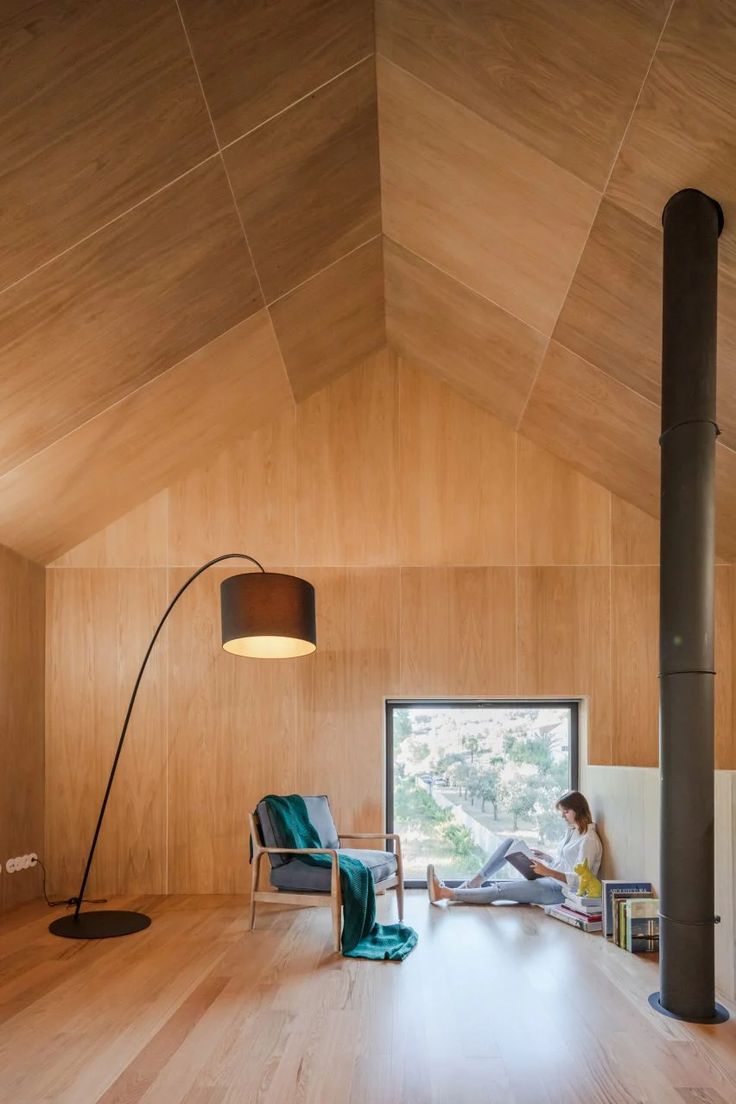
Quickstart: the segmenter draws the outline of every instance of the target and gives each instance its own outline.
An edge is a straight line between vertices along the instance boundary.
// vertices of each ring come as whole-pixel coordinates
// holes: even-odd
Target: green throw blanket
[[[373,878],[368,868],[358,859],[338,854],[343,907],[342,951],[345,956],[375,959],[403,960],[417,943],[417,932],[402,923],[388,925],[375,922],[375,892]],[[293,794],[288,796],[269,795],[265,798],[277,835],[283,842],[283,846],[291,848],[321,848],[322,844],[316,830],[310,821],[306,804],[301,796]],[[330,855],[300,855],[300,861],[315,866],[331,868],[332,862]]]

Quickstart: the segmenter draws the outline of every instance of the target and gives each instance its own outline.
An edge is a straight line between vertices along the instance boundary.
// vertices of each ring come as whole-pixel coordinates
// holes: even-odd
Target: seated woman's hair
[[[576,827],[581,834],[585,833],[590,825],[594,822],[589,805],[583,794],[578,791],[573,790],[563,794],[556,804],[556,809],[572,810],[575,815]]]

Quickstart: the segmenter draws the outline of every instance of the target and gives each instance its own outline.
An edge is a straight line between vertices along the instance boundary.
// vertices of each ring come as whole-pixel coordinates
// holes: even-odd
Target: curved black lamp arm
[[[75,919],[79,914],[99,835],[120,755],[141,680],[152,650],[164,624],[177,601],[194,580],[208,568],[226,559],[238,558],[250,561],[265,573],[263,566],[251,556],[240,553],[227,553],[219,556],[202,565],[182,586],[170,602],[165,611],[151,639],[136,679],[126,714],[106,788],[78,896],[69,900],[68,904],[75,904]]]

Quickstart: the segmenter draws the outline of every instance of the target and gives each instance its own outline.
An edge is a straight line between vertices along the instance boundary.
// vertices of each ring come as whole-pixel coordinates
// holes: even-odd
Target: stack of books
[[[653,897],[640,899],[629,898],[619,902],[618,945],[629,952],[636,953],[650,953],[657,952],[659,948],[659,900]]]
[[[563,902],[559,904],[545,906],[545,912],[552,917],[586,932],[600,932],[602,928],[602,898],[582,897],[571,893],[567,893]]]
[[[603,930],[605,936],[619,946],[637,953],[658,948],[658,911],[659,905],[650,882],[623,880],[603,880],[602,912]]]

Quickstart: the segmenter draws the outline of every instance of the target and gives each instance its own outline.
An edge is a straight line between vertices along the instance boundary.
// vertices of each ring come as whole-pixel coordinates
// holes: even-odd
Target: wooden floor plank
[[[193,896],[138,899],[132,903],[154,917],[150,929],[131,938],[89,943],[57,940],[47,932],[49,912],[40,902],[0,917],[0,1104],[338,1104],[650,1104],[722,1104],[736,1099],[736,1019],[718,1028],[684,1024],[656,1015],[646,1001],[658,984],[656,963],[549,920],[540,910],[512,906],[430,908],[423,892],[407,892],[407,919],[421,932],[417,950],[403,963],[372,963],[333,955],[329,910],[263,906],[254,932],[248,932],[245,898]],[[395,919],[395,900],[390,896],[378,900],[381,920]]]

